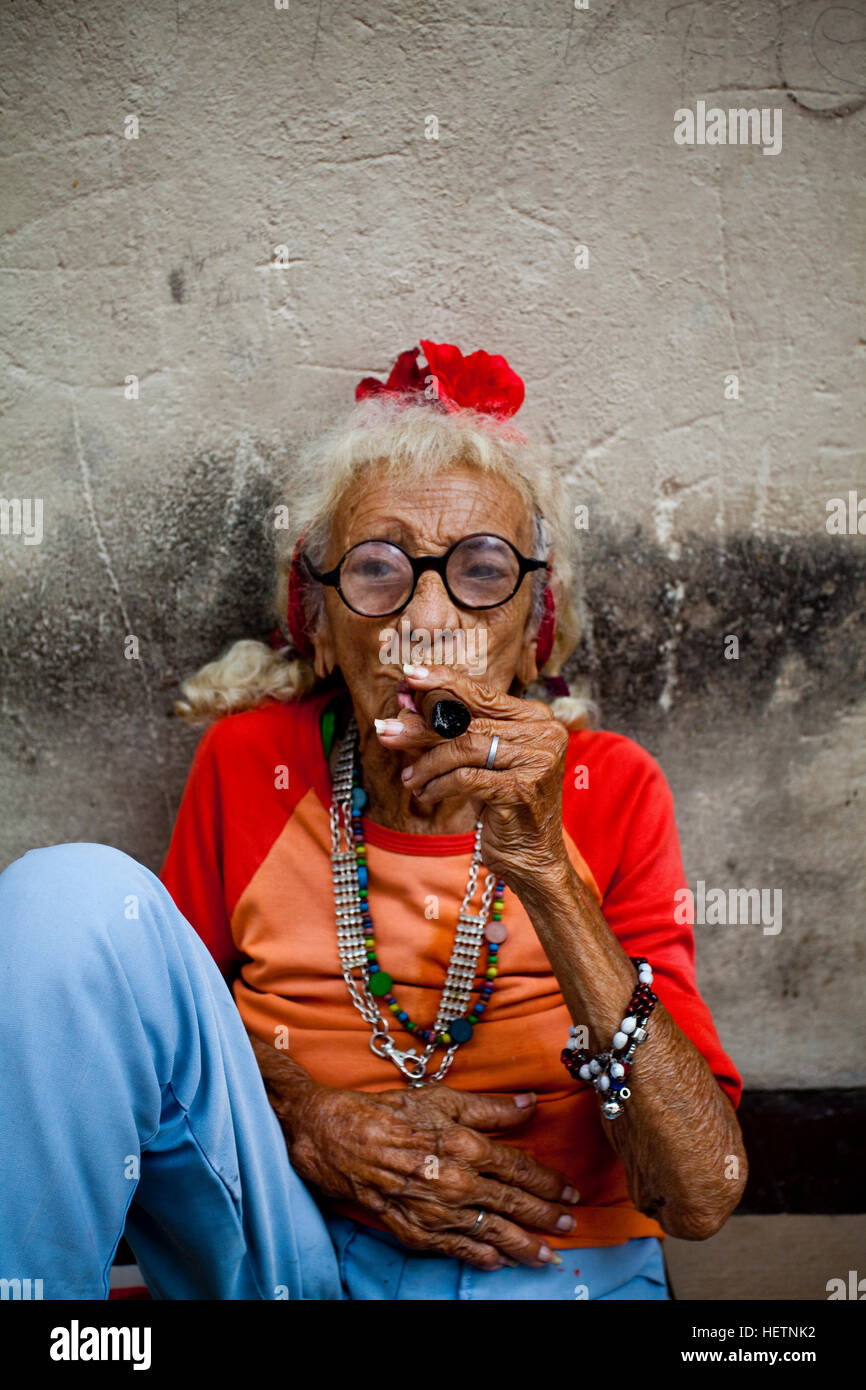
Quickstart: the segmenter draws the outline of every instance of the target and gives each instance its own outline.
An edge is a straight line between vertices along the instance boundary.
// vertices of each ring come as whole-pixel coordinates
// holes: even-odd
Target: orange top
[[[319,729],[320,716],[333,691],[290,705],[273,702],[217,722],[204,736],[195,757],[162,875],[177,904],[198,931],[225,973],[239,971],[232,990],[246,1027],[271,1044],[281,1026],[289,1055],[324,1085],[374,1092],[406,1085],[393,1063],[372,1053],[369,1028],[350,1000],[338,958],[330,859],[330,778]],[[710,1015],[696,990],[692,928],[674,922],[675,891],[685,886],[670,791],[655,760],[630,739],[604,731],[579,731],[571,736],[564,794],[564,837],[568,855],[626,951],[650,959],[658,997],[705,1057],[734,1106],[740,1101],[741,1077],[722,1049]],[[596,1095],[570,1079],[559,1057],[571,1021],[552,970],[520,900],[506,888],[503,920],[509,935],[499,951],[497,986],[469,1042],[459,1048],[444,1083],[457,1089],[497,1093],[536,1092],[539,1101],[532,1122],[499,1137],[570,1176],[581,1193],[576,1232],[545,1238],[555,1246],[615,1245],[633,1236],[664,1236],[658,1223],[637,1211],[628,1195],[625,1171],[605,1135]],[[412,1019],[428,1028],[435,1017],[471,858],[473,834],[438,836],[398,833],[365,819],[370,904],[379,961],[394,979],[393,992]],[[382,1229],[382,1223],[354,1203],[333,1203],[340,1213]],[[422,1047],[388,1014],[398,1047]],[[481,872],[474,902],[479,903],[485,875]]]

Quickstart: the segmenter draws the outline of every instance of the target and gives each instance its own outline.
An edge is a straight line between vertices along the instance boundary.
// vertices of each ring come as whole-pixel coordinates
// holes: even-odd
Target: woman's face
[[[535,630],[526,631],[532,600],[532,574],[527,574],[514,597],[499,607],[476,612],[458,607],[451,599],[439,575],[429,570],[421,574],[411,600],[400,613],[387,617],[364,618],[347,607],[333,588],[325,588],[325,621],[316,636],[316,671],[321,677],[338,665],[349,690],[359,728],[371,724],[374,718],[396,717],[401,707],[402,661],[418,661],[418,642],[428,643],[432,664],[449,664],[505,692],[517,681],[524,686],[535,678]],[[527,557],[533,556],[534,527],[520,493],[503,478],[467,467],[454,467],[432,482],[410,483],[374,478],[355,483],[343,498],[335,520],[335,539],[323,569],[335,565],[350,547],[365,539],[386,539],[401,545],[410,555],[442,554],[456,541],[475,532],[494,533],[510,541]],[[400,649],[400,636],[411,633],[414,655]],[[444,643],[440,634],[453,634]],[[435,647],[437,632],[442,647]]]

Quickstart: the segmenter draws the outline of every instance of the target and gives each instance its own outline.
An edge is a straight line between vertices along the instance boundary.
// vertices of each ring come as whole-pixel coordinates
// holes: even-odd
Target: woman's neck
[[[399,832],[440,835],[473,833],[478,817],[478,809],[471,800],[451,798],[422,811],[401,781],[400,774],[405,762],[404,758],[383,748],[372,731],[361,742],[360,753],[363,785],[368,797],[365,813],[375,823]],[[329,759],[332,779],[348,716],[341,718],[338,714],[334,740]]]

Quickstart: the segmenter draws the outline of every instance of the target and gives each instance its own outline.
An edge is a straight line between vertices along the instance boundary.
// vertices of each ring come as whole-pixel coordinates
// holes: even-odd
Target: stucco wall
[[[0,535],[2,717],[0,864],[38,843],[105,840],[158,867],[196,738],[170,716],[178,680],[232,640],[270,627],[269,509],[302,430],[347,406],[359,377],[379,373],[421,336],[504,353],[527,382],[526,418],[553,447],[590,526],[576,533],[586,632],[573,669],[589,672],[607,724],[640,740],[658,757],[674,789],[690,884],[783,890],[783,927],[698,925],[699,981],[750,1087],[863,1084],[863,1060],[850,1031],[861,1011],[864,759],[864,536],[827,533],[827,499],[866,492],[860,407],[866,344],[861,318],[865,16],[863,5],[629,1],[590,4],[314,3],[66,1],[48,8],[3,4],[3,197],[0,269],[5,299],[2,496],[43,501],[43,539]],[[781,110],[782,147],[676,144],[674,112],[697,104]],[[139,638],[139,660],[124,657],[128,635]],[[725,658],[727,636],[739,637],[739,659]],[[725,398],[728,374],[738,377],[739,400]]]

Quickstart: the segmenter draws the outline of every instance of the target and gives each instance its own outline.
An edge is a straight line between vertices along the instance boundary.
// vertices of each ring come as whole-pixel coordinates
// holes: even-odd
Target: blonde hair
[[[409,484],[437,477],[450,468],[470,466],[506,479],[521,495],[534,522],[534,556],[552,559],[551,579],[559,580],[554,646],[543,673],[557,676],[579,638],[570,550],[573,535],[561,484],[545,452],[504,421],[466,409],[450,412],[421,398],[411,402],[381,393],[358,402],[345,421],[308,438],[282,490],[292,522],[292,529],[279,531],[275,608],[282,632],[286,632],[288,585],[292,556],[298,536],[304,532],[304,550],[317,569],[325,566],[338,507],[347,490],[370,473]],[[183,683],[177,714],[191,722],[206,721],[256,706],[269,697],[287,702],[303,698],[319,685],[311,662],[290,651],[288,655],[256,640],[242,640]],[[550,699],[541,680],[527,690],[528,697],[545,700],[558,720],[571,729],[586,726],[597,711],[582,689],[569,686],[570,694]],[[305,615],[308,632],[315,634],[324,610],[322,586],[310,581],[305,590]],[[542,619],[545,571],[533,574],[533,598],[529,623]]]

